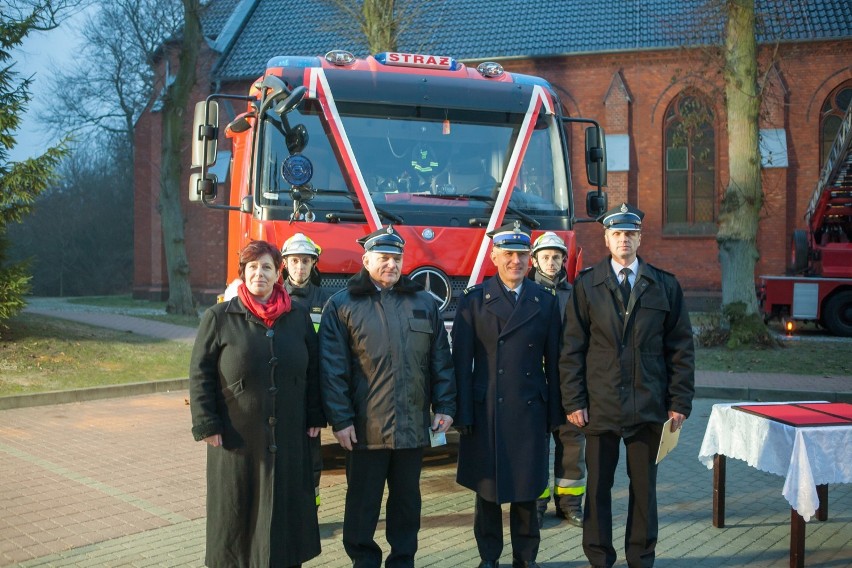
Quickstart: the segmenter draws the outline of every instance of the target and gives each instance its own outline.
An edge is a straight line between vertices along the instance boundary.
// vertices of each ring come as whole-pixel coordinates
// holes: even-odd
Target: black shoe
[[[478,568],[499,568],[499,564],[498,561],[494,560],[482,560],[479,565]]]
[[[578,510],[574,510],[564,511],[560,509],[557,509],[556,514],[558,518],[567,520],[569,524],[581,528],[583,527],[583,516],[582,511]]]

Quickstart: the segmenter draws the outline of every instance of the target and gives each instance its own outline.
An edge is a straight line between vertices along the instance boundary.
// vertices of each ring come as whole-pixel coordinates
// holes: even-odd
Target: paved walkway
[[[205,447],[191,438],[187,390],[0,410],[0,566],[33,567],[96,567],[203,566],[204,542]],[[752,374],[701,373],[694,412],[684,429],[679,446],[661,465],[659,476],[660,533],[657,567],[788,567],[790,507],[781,494],[783,478],[752,469],[738,460],[728,460],[727,528],[712,528],[712,473],[696,459],[712,405],[735,394],[776,387],[770,394],[801,400],[814,392],[852,398],[852,377],[805,377]],[[423,513],[417,567],[477,566],[478,558],[472,533],[473,495],[456,484],[454,446],[429,452],[422,477]],[[852,567],[852,484],[830,486],[829,521],[807,523],[806,566]],[[320,515],[323,554],[305,567],[349,567],[341,542],[345,479],[342,453],[324,429],[324,471]],[[539,560],[543,568],[577,568],[585,566],[579,530],[557,520],[550,511],[546,518]],[[622,541],[627,499],[626,476],[622,462],[614,487],[615,541]],[[119,320],[137,334],[150,324]],[[511,564],[508,533],[502,563]],[[376,535],[385,550],[383,518]],[[627,565],[621,555],[617,567]]]

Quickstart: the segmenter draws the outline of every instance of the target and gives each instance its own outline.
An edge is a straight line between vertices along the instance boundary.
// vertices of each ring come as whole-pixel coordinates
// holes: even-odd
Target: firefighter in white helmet
[[[320,276],[316,266],[322,250],[313,240],[301,233],[296,233],[285,241],[281,251],[283,259],[282,268],[282,276],[284,280],[284,286],[294,303],[302,306],[309,312],[315,328],[319,327],[323,307],[330,294],[320,286]],[[321,436],[309,438],[314,477],[316,505],[320,506],[320,495],[319,490],[322,467]]]
[[[579,429],[569,423],[558,428],[553,434],[555,444],[554,467],[554,483],[553,496],[557,517],[566,519],[571,525],[582,527],[583,520],[582,501],[585,490],[585,437]],[[568,251],[564,241],[554,232],[545,232],[535,240],[531,251],[534,274],[531,275],[537,283],[556,290],[564,320],[565,309],[572,292],[572,286],[567,281],[565,263]],[[537,502],[540,525],[551,497],[551,491],[548,486]]]

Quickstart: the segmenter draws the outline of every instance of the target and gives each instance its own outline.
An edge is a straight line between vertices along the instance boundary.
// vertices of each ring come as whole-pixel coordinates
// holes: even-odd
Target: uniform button
[[[266,337],[271,338],[274,336],[274,330],[270,329],[266,331]]]
[[[534,347],[534,343],[533,345],[532,343],[528,345],[529,348],[533,348]]]
[[[502,403],[501,404],[503,403],[503,398],[501,397],[499,398],[498,399],[498,403]]]
[[[503,340],[499,340],[498,343],[498,345],[502,345],[506,342]]]
[[[527,376],[531,376],[531,372],[527,372],[526,375]]]
[[[532,405],[533,403],[531,400],[527,402],[528,405]]]
[[[277,418],[273,416],[268,418],[268,423],[273,426],[277,424]]]
[[[277,387],[270,387],[269,389],[269,393],[273,395],[274,395],[277,393],[278,389]]]
[[[278,358],[276,357],[272,357],[269,361],[269,365],[271,366],[275,366],[277,364],[278,360]]]
[[[503,369],[499,369],[497,373],[501,375],[504,374],[504,370]]]
[[[269,452],[272,453],[276,453],[277,451],[277,446],[275,445],[270,445],[268,448]]]

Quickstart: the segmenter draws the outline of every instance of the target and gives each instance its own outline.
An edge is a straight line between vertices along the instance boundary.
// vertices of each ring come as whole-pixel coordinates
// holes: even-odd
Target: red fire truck
[[[541,78],[506,72],[498,63],[483,63],[474,68],[445,56],[393,53],[357,58],[345,51],[331,51],[323,57],[274,57],[246,96],[215,94],[196,105],[189,200],[229,211],[228,276],[236,275],[237,251],[251,240],[262,239],[280,245],[295,232],[305,233],[324,249],[319,263],[325,288],[339,289],[362,265],[358,238],[390,223],[406,239],[405,271],[434,295],[447,316],[453,313],[456,298],[464,288],[495,270],[485,258],[490,244],[485,232],[514,219],[534,229],[533,238],[545,230],[559,233],[569,248],[567,270],[572,281],[583,261],[571,227],[576,222],[569,163],[571,126],[585,122],[586,176],[593,187],[586,197],[586,215],[593,218],[606,209],[606,158],[603,131],[594,120],[566,117],[554,88]],[[245,110],[223,128],[231,144],[228,203],[216,204],[218,180],[213,170],[219,136],[219,100],[245,101]]]
[[[852,105],[850,105],[842,122],[811,199],[805,216],[807,228],[794,231],[791,241],[789,276],[761,276],[759,290],[762,309],[766,318],[778,317],[787,321],[790,326],[794,320],[817,322],[835,335],[852,336]]]

